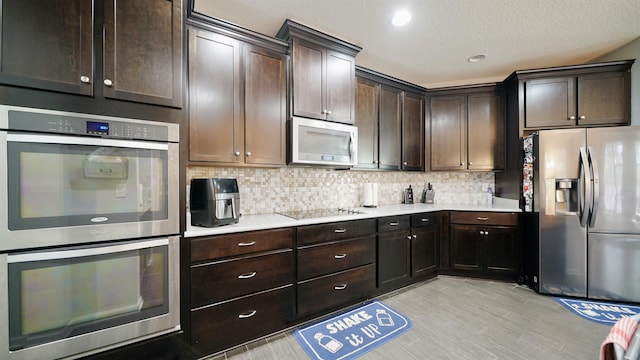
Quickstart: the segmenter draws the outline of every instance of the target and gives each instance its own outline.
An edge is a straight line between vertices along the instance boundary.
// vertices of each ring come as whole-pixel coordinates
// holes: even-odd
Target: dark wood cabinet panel
[[[197,307],[226,300],[248,294],[293,283],[294,279],[294,274],[292,270],[294,265],[294,257],[292,248],[278,251],[278,252],[220,261],[194,266],[191,270],[191,307]]]
[[[380,169],[393,170],[399,170],[401,167],[401,130],[402,126],[401,109],[401,90],[382,85],[380,89],[379,138],[379,162],[378,166]]]
[[[245,133],[245,145],[244,162],[250,164],[273,165],[286,165],[286,68],[287,60],[286,55],[260,49],[254,46],[246,46],[245,65],[245,97],[244,101]]]
[[[485,242],[486,250],[486,266],[487,272],[494,273],[516,274],[520,271],[521,261],[519,261],[519,255],[521,252],[522,241],[517,238],[518,232],[512,228],[500,227],[493,227],[490,229],[486,229],[485,234],[486,238]]]
[[[376,264],[370,264],[363,266],[298,283],[298,315],[302,316],[311,314],[330,309],[343,304],[359,299],[363,299],[369,296],[375,291],[376,285]]]
[[[430,102],[431,142],[431,170],[457,170],[466,169],[465,159],[464,155],[466,152],[466,98],[462,95],[444,96],[431,97]]]
[[[567,127],[575,125],[576,113],[575,77],[555,77],[557,78],[539,79],[533,79],[526,82],[525,99],[526,128],[534,128]]]
[[[578,104],[577,121],[579,126],[600,125],[627,125],[630,121],[630,81],[628,72],[608,72],[606,73],[585,74],[578,77]]]
[[[297,228],[297,241],[299,246],[315,244],[321,242],[334,241],[367,236],[375,233],[376,225],[376,219],[365,219],[361,220],[357,220],[314,225],[302,226]]]
[[[62,0],[57,1],[43,0],[26,1],[22,0],[2,0],[2,25],[0,82],[7,84],[87,95],[93,95],[94,60],[93,55],[93,7],[91,1]]]
[[[298,116],[320,119],[326,119],[326,102],[324,89],[326,88],[324,73],[326,52],[326,48],[311,43],[295,39],[293,43],[292,57],[293,103],[293,115]]]
[[[467,137],[468,151],[468,170],[503,170],[505,167],[505,108],[504,97],[501,93],[491,92],[484,93],[472,94],[468,96],[468,133]]]
[[[355,58],[335,51],[327,50],[326,57],[326,119],[332,121],[350,124],[353,124],[355,119]]]
[[[241,47],[240,42],[228,37],[209,32],[190,29],[189,34],[189,73],[190,95],[189,128],[189,161],[206,161],[231,164],[241,162],[240,155],[244,153],[243,128],[241,108],[241,84],[240,69]]]
[[[189,161],[194,162],[204,162],[225,165],[270,166],[286,166],[286,99],[287,93],[286,54],[239,41],[231,37],[190,27],[189,32],[189,69],[190,91],[189,132]]]
[[[212,306],[195,309],[191,311],[191,344],[196,351],[203,355],[210,354],[259,337],[284,328],[293,320],[295,306],[293,286],[288,286],[274,289]]]
[[[104,95],[111,98],[170,106],[180,107],[182,102],[182,13],[180,0],[169,1],[165,0],[127,1],[105,0],[104,27]]]
[[[190,243],[191,251],[191,262],[196,263],[211,260],[255,253],[259,252],[291,247],[293,246],[293,228],[284,228],[282,229],[276,229],[215,236],[192,239]]]
[[[425,134],[424,101],[424,97],[405,92],[403,97],[402,126],[402,170],[411,170],[424,171],[424,138]]]
[[[504,93],[499,86],[487,85],[480,87],[460,87],[444,90],[440,90],[430,98],[431,146],[431,170],[455,170],[486,171],[503,170],[505,166],[505,108]]]
[[[410,240],[411,238],[409,230],[398,231],[378,234],[378,288],[391,288],[403,285],[409,281],[410,273]]]
[[[357,168],[370,169],[378,169],[378,122],[379,100],[379,85],[372,81],[358,77],[356,83],[356,99],[355,124],[358,128],[358,163]]]
[[[410,222],[411,220],[410,216],[401,215],[399,216],[390,216],[386,217],[378,218],[378,226],[377,228],[378,232],[390,232],[402,230],[408,230],[410,226]]]
[[[299,267],[298,268],[298,280],[304,280],[348,269],[375,262],[376,258],[375,236],[373,235],[368,237],[351,240],[340,241],[300,248],[298,248],[297,255]]]
[[[105,0],[102,10],[94,7],[103,2],[81,1],[32,1],[2,0],[2,68],[0,72],[0,82],[12,85],[91,96],[96,95],[109,98],[178,108],[182,106],[182,52],[183,38],[182,1],[153,0],[129,2],[125,1]],[[93,37],[99,28],[100,37]]]
[[[479,234],[480,230],[477,226],[452,224],[450,227],[451,251],[451,268],[457,270],[465,270],[479,272],[483,269],[484,263],[484,246],[483,239]]]
[[[439,234],[437,222],[435,222],[430,225],[412,228],[411,251],[411,277],[417,277],[426,276],[430,274],[435,275],[437,271],[438,263],[438,256]]]
[[[519,226],[517,214],[505,212],[492,212],[474,211],[466,212],[460,211],[450,212],[450,219],[451,223],[485,225]]]

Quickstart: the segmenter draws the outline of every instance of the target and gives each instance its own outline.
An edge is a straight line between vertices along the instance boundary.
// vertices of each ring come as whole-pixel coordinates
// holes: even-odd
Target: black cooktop
[[[353,209],[337,208],[331,209],[323,209],[307,210],[284,212],[280,212],[279,214],[298,220],[302,219],[317,218],[339,216],[346,216],[358,214],[364,214],[365,212]]]

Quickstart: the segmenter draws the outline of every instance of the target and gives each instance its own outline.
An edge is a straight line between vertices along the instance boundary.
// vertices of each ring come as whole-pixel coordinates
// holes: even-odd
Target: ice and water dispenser
[[[576,215],[579,211],[579,179],[547,179],[546,215]]]

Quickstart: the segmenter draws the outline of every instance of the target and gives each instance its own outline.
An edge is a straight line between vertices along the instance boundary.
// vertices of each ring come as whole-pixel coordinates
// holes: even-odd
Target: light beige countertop
[[[190,214],[187,212],[187,228],[184,234],[185,238],[226,234],[251,231],[316,224],[372,218],[437,211],[480,211],[503,212],[521,212],[517,201],[495,198],[493,205],[465,205],[443,204],[432,204],[428,205],[423,203],[409,204],[383,205],[376,208],[354,208],[363,213],[357,214],[348,214],[324,217],[303,219],[298,220],[279,214],[269,214],[245,215],[241,216],[238,223],[210,228],[206,227],[192,226],[190,222]]]

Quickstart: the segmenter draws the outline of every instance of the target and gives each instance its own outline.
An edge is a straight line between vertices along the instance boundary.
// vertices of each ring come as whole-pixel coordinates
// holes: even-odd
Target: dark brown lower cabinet
[[[437,276],[439,248],[439,224],[438,213],[424,213],[424,214],[411,215],[411,277],[416,278],[433,276]]]
[[[397,216],[378,218],[378,288],[381,289],[389,290],[403,286],[410,282],[411,270],[411,243],[410,218],[407,214],[406,216]]]
[[[294,289],[291,284],[280,288],[273,289],[213,305],[195,309],[191,311],[191,343],[197,352],[204,354],[214,353],[276,331],[286,327],[293,318],[294,298]]]

